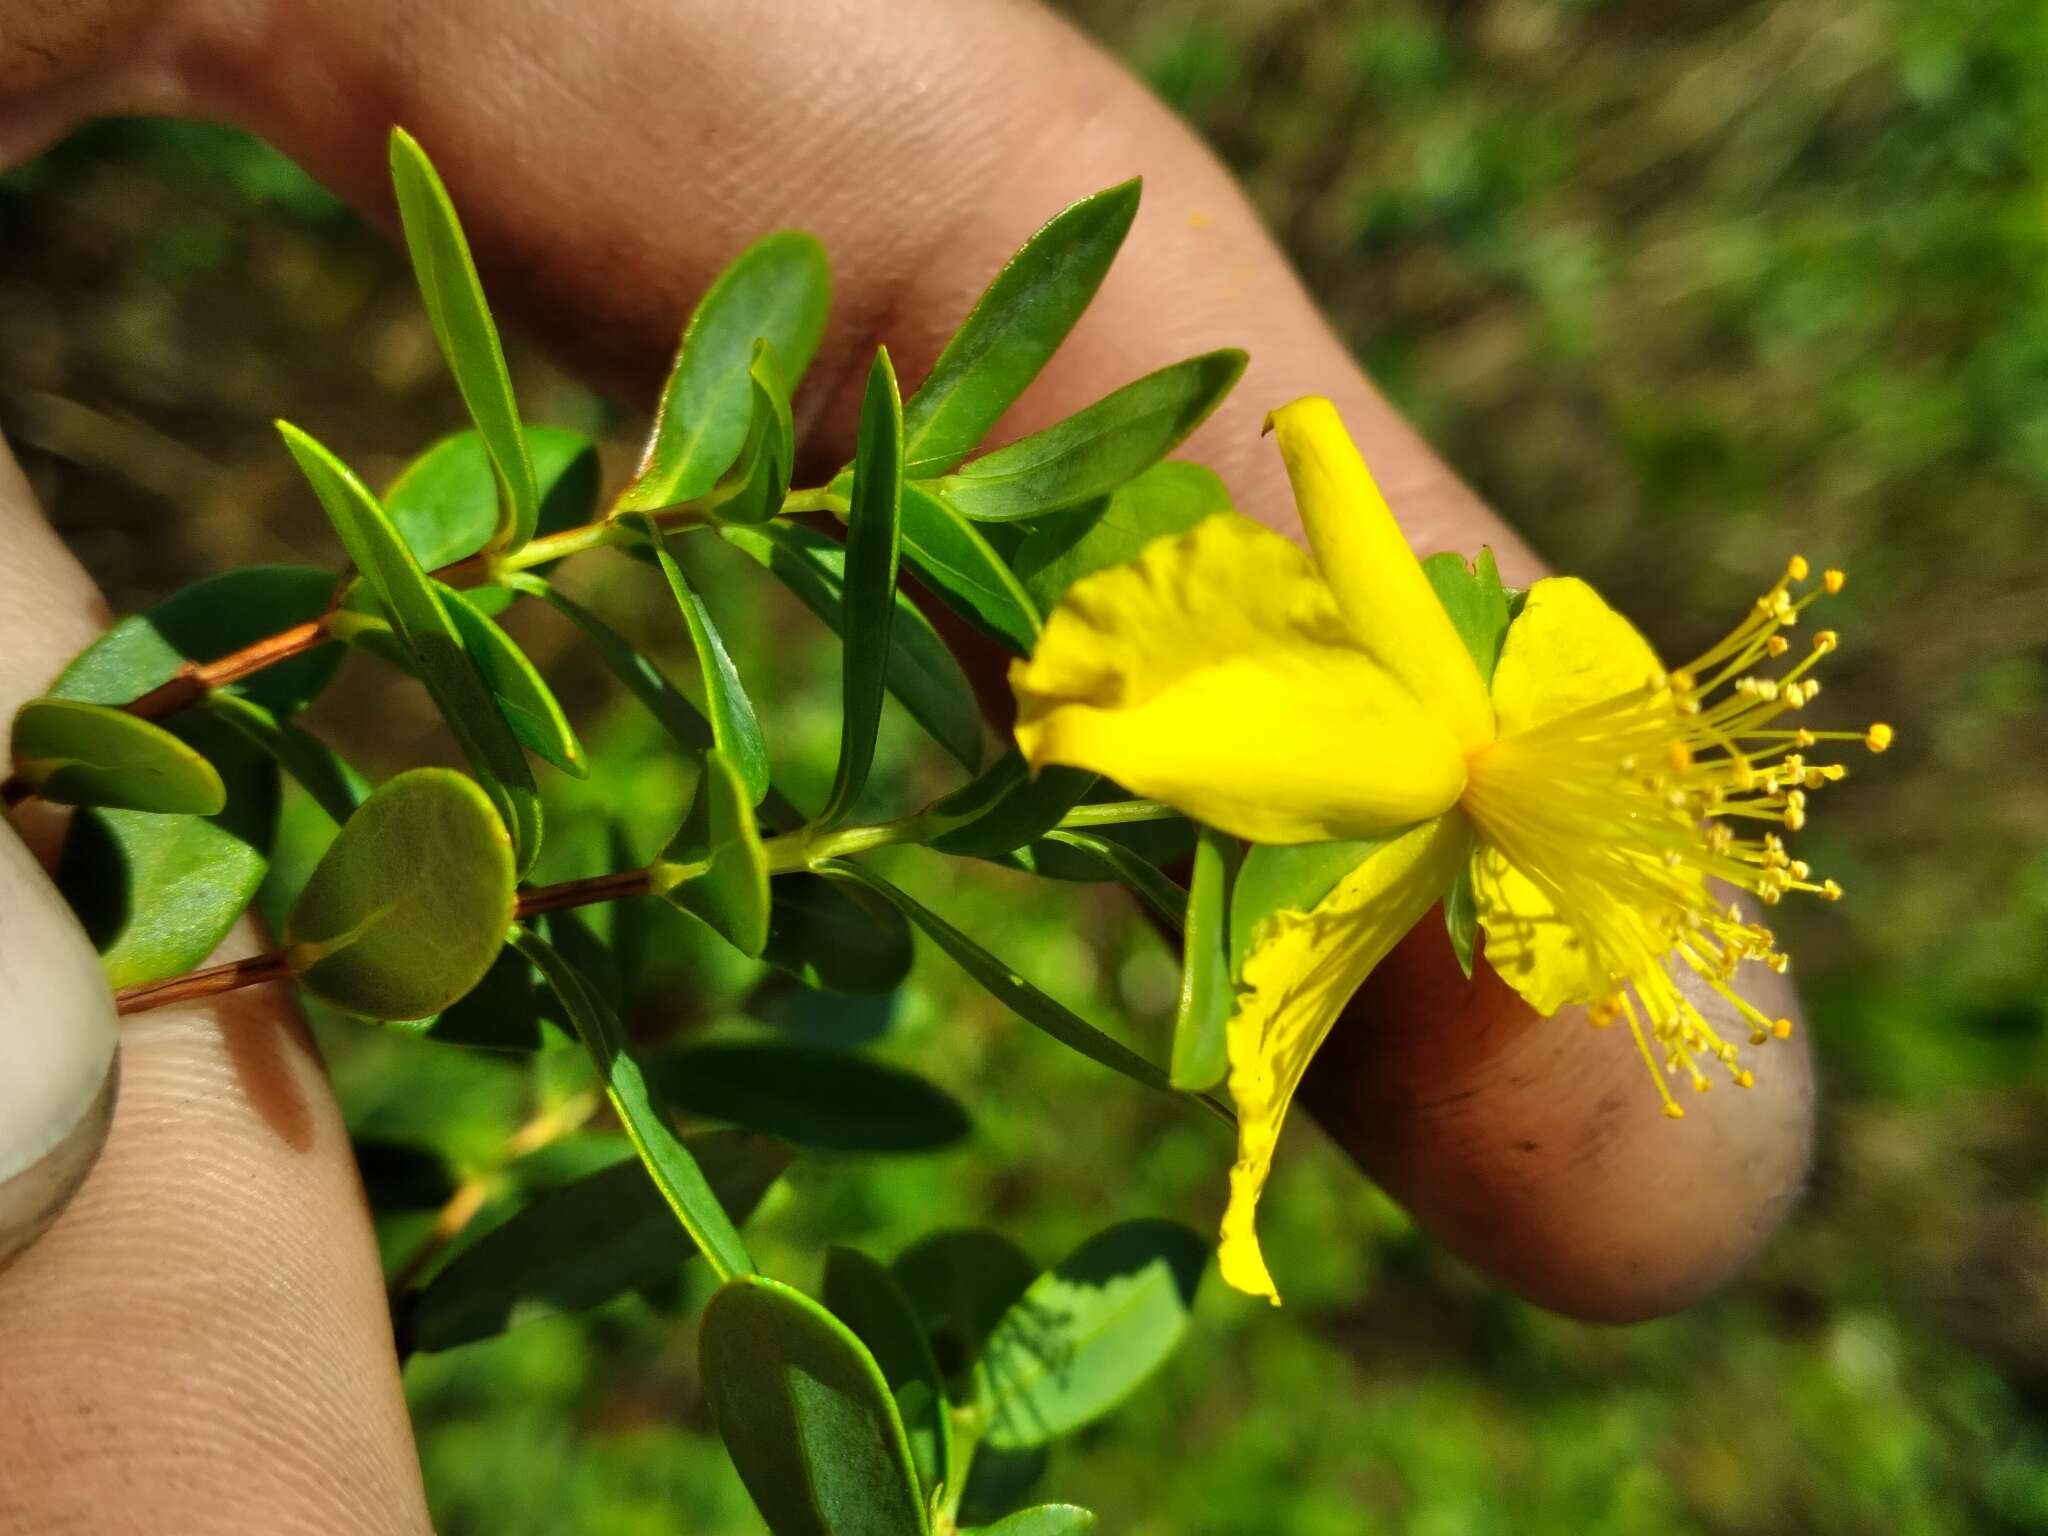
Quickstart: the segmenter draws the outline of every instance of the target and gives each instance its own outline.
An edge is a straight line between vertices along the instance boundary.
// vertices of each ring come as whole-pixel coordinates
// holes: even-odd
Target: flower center
[[[1729,899],[1731,887],[1770,907],[1795,890],[1838,900],[1842,889],[1791,855],[1781,834],[1804,826],[1809,795],[1846,776],[1845,766],[1808,758],[1821,743],[1857,742],[1879,753],[1892,743],[1891,727],[1876,723],[1863,732],[1813,730],[1789,721],[1813,701],[1821,686],[1809,674],[1839,643],[1835,631],[1821,630],[1796,661],[1787,634],[1813,600],[1842,589],[1843,573],[1831,570],[1801,596],[1809,563],[1798,555],[1729,635],[1682,669],[1651,676],[1639,687],[1497,741],[1472,755],[1463,803],[1489,845],[1539,891],[1551,910],[1526,919],[1563,924],[1587,958],[1586,1002],[1597,1027],[1626,1019],[1672,1117],[1683,1115],[1665,1080],[1684,1074],[1699,1092],[1711,1086],[1704,1067],[1717,1064],[1741,1087],[1754,1082],[1734,1043],[1717,1032],[1676,982],[1677,961],[1748,1023],[1755,1046],[1790,1034],[1790,1020],[1769,1018],[1741,996],[1732,983],[1741,964],[1758,961],[1781,973],[1789,964],[1770,930]]]

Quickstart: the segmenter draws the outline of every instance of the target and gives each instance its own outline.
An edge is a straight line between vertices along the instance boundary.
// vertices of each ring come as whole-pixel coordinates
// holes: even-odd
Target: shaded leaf
[[[938,830],[922,839],[927,846],[954,855],[993,858],[1024,846],[1050,830],[1095,787],[1099,778],[1092,772],[1055,765],[1033,775],[1018,750],[1011,748],[967,785],[933,805],[920,820]]]
[[[804,872],[776,875],[771,882],[768,938],[761,957],[813,988],[865,997],[890,992],[906,978],[915,957],[908,924],[899,911],[863,889],[847,886]]]
[[[390,139],[390,167],[407,250],[436,338],[470,414],[488,450],[502,490],[503,507],[489,544],[496,549],[517,549],[532,539],[539,517],[539,491],[502,347],[465,237],[447,191],[424,151],[410,135],[395,127]]]
[[[1032,855],[1022,860],[1024,867],[1043,873],[1052,873],[1047,867],[1059,854],[1077,855],[1100,870],[1096,878],[1116,880],[1140,898],[1166,924],[1177,931],[1185,927],[1188,893],[1140,853],[1098,832],[1076,829],[1053,830],[1025,853]],[[1079,878],[1075,871],[1063,869],[1051,877],[1069,879]]]
[[[938,1364],[913,1308],[887,1268],[860,1251],[835,1245],[827,1248],[822,1299],[829,1310],[859,1338],[873,1357],[896,1401],[922,1485],[927,1495],[950,1478],[953,1449],[952,1421]]]
[[[630,1159],[544,1190],[512,1216],[464,1249],[434,1276],[406,1310],[407,1340],[417,1351],[434,1352],[496,1336],[531,1314],[585,1309],[671,1277],[699,1251],[637,1159]],[[712,1191],[732,1222],[743,1223],[789,1163],[789,1150],[771,1139],[744,1132],[716,1131],[684,1139]]]
[[[984,537],[941,498],[915,484],[905,485],[902,498],[902,550],[925,582],[955,613],[1017,655],[1030,653],[1041,627],[1039,612],[1011,569]]]
[[[1134,381],[1064,421],[977,458],[935,485],[951,506],[968,519],[1005,521],[1042,516],[1114,491],[1162,458],[1198,427],[1240,377],[1246,360],[1243,352],[1224,350],[1191,358]]]
[[[667,900],[698,917],[745,954],[759,957],[768,943],[770,899],[767,861],[747,792],[720,750],[707,752],[691,810],[663,857],[675,882],[658,892]]]
[[[289,719],[281,719],[255,702],[229,694],[214,694],[205,708],[244,740],[271,759],[303,787],[337,827],[345,823],[370,792],[370,784],[330,748]]]
[[[462,592],[437,582],[437,591],[474,664],[515,736],[544,760],[580,779],[589,772],[585,751],[555,695],[517,643]]]
[[[218,814],[226,805],[226,789],[217,770],[203,755],[161,726],[113,707],[45,696],[27,701],[14,716],[10,747],[14,773],[32,792],[56,803],[204,817]]]
[[[958,1100],[916,1074],[849,1052],[773,1042],[686,1044],[650,1062],[647,1075],[669,1104],[687,1113],[728,1121],[801,1145],[841,1151],[876,1152],[927,1151],[950,1145],[970,1134],[971,1122]]]
[[[1039,1266],[1009,1239],[986,1230],[956,1229],[931,1234],[904,1251],[893,1264],[891,1273],[934,1346],[938,1363],[948,1380],[963,1373],[973,1364],[990,1332],[1038,1277]]]

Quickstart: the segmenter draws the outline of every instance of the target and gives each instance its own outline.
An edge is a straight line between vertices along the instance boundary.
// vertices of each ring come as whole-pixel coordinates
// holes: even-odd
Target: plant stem
[[[290,978],[291,970],[282,950],[221,964],[160,981],[119,989],[115,994],[117,1013],[124,1016],[177,1003],[214,996],[249,986]]]

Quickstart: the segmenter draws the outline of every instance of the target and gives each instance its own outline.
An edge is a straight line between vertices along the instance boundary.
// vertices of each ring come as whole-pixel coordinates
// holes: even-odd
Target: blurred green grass
[[[1805,841],[1851,891],[1840,907],[1786,910],[1829,1086],[1813,1192],[1787,1232],[1731,1293],[1678,1319],[1621,1332],[1571,1326],[1493,1293],[1437,1251],[1309,1130],[1295,1131],[1271,1204],[1269,1249],[1287,1256],[1290,1306],[1279,1315],[1211,1290],[1192,1344],[1123,1413],[1060,1450],[1046,1487],[1129,1533],[1959,1532],[2048,1529],[2048,774],[2048,556],[2038,535],[2048,483],[2048,11],[2022,0],[1935,7],[1904,0],[1372,0],[1069,0],[1237,169],[1359,356],[1459,468],[1556,564],[1598,580],[1671,652],[1710,637],[1795,548],[1850,569],[1832,706],[1899,725],[1901,747],[1833,793]],[[122,609],[229,562],[334,558],[266,423],[292,415],[380,475],[460,413],[398,262],[376,237],[262,149],[215,129],[119,123],[93,128],[0,186],[0,420],[61,527]],[[978,1120],[969,1149],[918,1160],[807,1159],[758,1221],[763,1261],[807,1283],[818,1243],[851,1240],[882,1254],[942,1223],[995,1224],[1047,1259],[1113,1216],[1170,1213],[1207,1227],[1225,1152],[1211,1130],[1066,1059],[927,954],[880,1048],[954,1089]],[[636,1300],[409,1368],[437,1522],[445,1533],[748,1531],[756,1527],[705,1421],[687,1330]],[[1076,894],[907,855],[903,879],[1063,998],[1157,1046],[1168,1005],[1157,943],[1109,893]],[[755,587],[721,583],[722,615],[800,772],[829,773],[836,661],[818,632]],[[565,818],[606,803],[639,806],[658,837],[675,772],[556,628],[532,621],[522,633],[576,699],[610,778],[558,797]],[[422,1048],[331,1037],[340,1086],[357,1113],[385,1112],[395,1082],[455,1145],[519,1114],[520,1084],[424,1076]],[[727,1028],[750,977],[674,937],[674,982],[641,1002],[642,1029]],[[606,406],[528,353],[514,361],[532,415],[597,430],[616,425]],[[322,706],[325,729],[383,710],[400,752],[437,750],[426,710],[355,681]],[[943,782],[898,728],[877,795],[909,799]]]

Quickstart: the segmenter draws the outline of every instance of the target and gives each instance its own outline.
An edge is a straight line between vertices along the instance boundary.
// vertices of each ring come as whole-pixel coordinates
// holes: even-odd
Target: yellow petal
[[[1611,989],[1590,965],[1588,952],[1576,932],[1562,921],[1549,896],[1496,849],[1483,845],[1474,857],[1473,872],[1479,919],[1485,932],[1485,959],[1540,1014],[1547,1017],[1569,1002],[1592,1003]]]
[[[1221,830],[1259,842],[1286,843],[1372,837],[1439,814],[1455,803],[1465,784],[1464,758],[1438,720],[1357,645],[1306,555],[1284,538],[1233,514],[1150,544],[1137,561],[1077,582],[1049,617],[1032,658],[1012,665],[1019,747],[1034,766],[1061,763],[1094,770]]]
[[[1545,578],[1530,587],[1523,609],[1509,628],[1491,687],[1501,735],[1515,734],[1603,700],[1640,688],[1648,677],[1661,671],[1661,664],[1646,640],[1587,584],[1577,578]]]
[[[1239,1117],[1239,1145],[1219,1247],[1219,1262],[1225,1282],[1246,1293],[1279,1300],[1256,1239],[1255,1209],[1269,1171],[1283,1117],[1314,1053],[1358,987],[1397,941],[1439,900],[1470,847],[1470,828],[1461,814],[1453,813],[1411,829],[1376,850],[1311,911],[1279,913],[1262,924],[1244,966],[1243,989],[1226,1034],[1231,1068],[1229,1083]]]
[[[1277,410],[1268,418],[1288,471],[1301,516],[1319,567],[1349,624],[1367,650],[1436,711],[1460,746],[1470,751],[1494,738],[1494,717],[1484,683],[1330,400],[1307,396]]]

